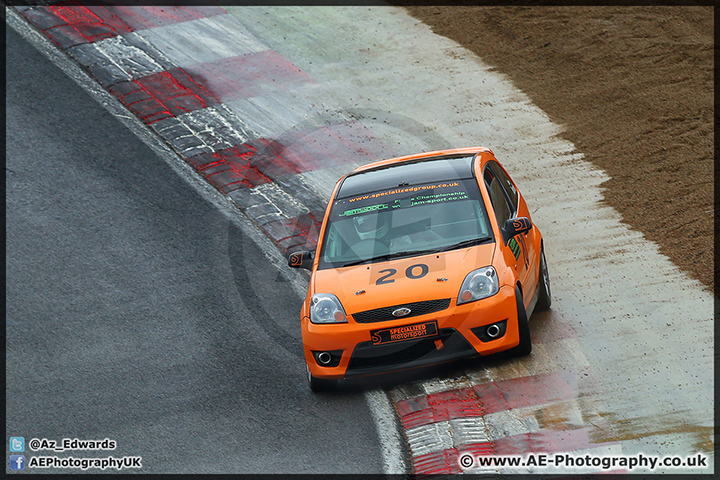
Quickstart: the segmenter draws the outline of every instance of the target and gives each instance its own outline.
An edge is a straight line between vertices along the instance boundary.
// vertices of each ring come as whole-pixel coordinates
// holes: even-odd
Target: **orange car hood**
[[[383,307],[419,301],[448,298],[456,299],[465,276],[470,272],[478,268],[491,265],[495,244],[491,243],[441,253],[400,259],[390,261],[336,269],[316,270],[314,277],[314,293],[331,293],[336,295],[341,302],[347,314]],[[422,276],[423,268],[417,265],[427,265],[428,273],[420,278],[410,278],[407,276]],[[378,280],[384,278],[385,282],[393,282],[377,284]]]

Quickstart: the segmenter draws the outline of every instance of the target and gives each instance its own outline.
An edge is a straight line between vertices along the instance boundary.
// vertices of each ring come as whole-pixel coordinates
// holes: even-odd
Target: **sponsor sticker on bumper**
[[[438,334],[438,327],[436,321],[422,323],[402,326],[371,331],[371,336],[373,345],[379,345],[414,339],[434,337]]]

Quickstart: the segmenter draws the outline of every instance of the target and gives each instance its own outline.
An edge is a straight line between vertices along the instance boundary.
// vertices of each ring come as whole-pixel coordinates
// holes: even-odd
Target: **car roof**
[[[462,149],[446,150],[391,159],[360,167],[344,178],[335,198],[339,199],[377,191],[405,186],[473,178],[473,160],[476,154],[488,150],[481,148]]]

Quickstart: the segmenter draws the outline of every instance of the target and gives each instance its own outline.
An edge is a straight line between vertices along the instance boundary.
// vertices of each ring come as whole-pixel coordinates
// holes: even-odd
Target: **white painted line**
[[[307,207],[298,202],[284,190],[276,185],[275,183],[265,183],[254,188],[255,191],[263,195],[267,200],[267,202],[275,206],[282,215],[287,218],[293,218],[303,214],[308,213]]]
[[[412,456],[415,457],[452,448],[454,446],[452,440],[450,424],[447,420],[408,429],[405,432]]]
[[[217,152],[246,142],[258,136],[248,127],[232,112],[226,109],[223,105],[220,105],[186,113],[178,116],[164,119],[152,124],[151,127],[176,148],[184,156],[189,157],[202,153]]]
[[[452,419],[448,421],[450,433],[452,437],[453,445],[458,448],[462,446],[477,443],[489,443],[491,439],[483,417],[472,417]]]
[[[68,53],[75,57],[79,62],[88,67],[99,80],[105,85],[110,85],[122,81],[130,81],[164,71],[164,67],[158,63],[145,52],[139,48],[129,44],[123,36],[116,36],[96,42],[82,44],[68,49]]]
[[[374,389],[365,392],[365,398],[374,420],[376,427],[377,433],[380,439],[381,452],[383,459],[383,470],[385,474],[407,474],[411,470],[406,457],[404,446],[405,442],[400,433],[400,428],[397,421],[397,417],[388,394],[380,389]]]
[[[463,388],[470,387],[473,385],[468,381],[468,377],[449,378],[436,378],[423,381],[422,385],[428,395]]]
[[[225,14],[159,27],[137,31],[137,34],[143,37],[179,66],[184,67],[199,63],[212,62],[226,58],[254,53],[269,50],[267,46],[256,38],[240,23],[231,15]]]
[[[506,410],[486,415],[484,418],[489,437],[493,440],[501,438],[535,432],[539,431],[539,426],[537,422],[534,418],[527,419],[520,419],[514,410]]]

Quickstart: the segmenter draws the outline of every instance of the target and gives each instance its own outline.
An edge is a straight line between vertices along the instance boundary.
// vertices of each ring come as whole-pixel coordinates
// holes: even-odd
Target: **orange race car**
[[[526,202],[491,150],[479,147],[430,152],[390,159],[362,166],[337,181],[322,224],[316,252],[300,251],[288,255],[289,266],[312,270],[307,296],[301,309],[303,343],[310,387],[313,391],[325,390],[342,378],[387,372],[440,363],[467,356],[486,355],[508,350],[518,355],[528,355],[532,349],[528,320],[532,311],[549,309],[552,300],[541,232],[532,223]]]

